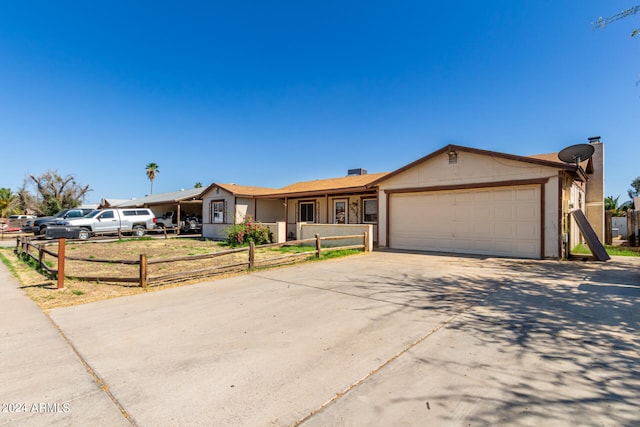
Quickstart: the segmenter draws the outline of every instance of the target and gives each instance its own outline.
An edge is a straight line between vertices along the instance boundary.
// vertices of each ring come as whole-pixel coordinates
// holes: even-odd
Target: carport
[[[190,189],[182,190],[177,191],[146,196],[139,199],[133,199],[118,203],[112,207],[122,208],[129,207],[144,207],[149,208],[153,211],[157,218],[161,218],[169,213],[173,212],[177,215],[175,223],[179,224],[187,217],[198,218],[201,224],[202,218],[202,202],[201,195],[204,189],[202,188],[194,188]],[[180,227],[177,227],[175,232],[180,233]]]

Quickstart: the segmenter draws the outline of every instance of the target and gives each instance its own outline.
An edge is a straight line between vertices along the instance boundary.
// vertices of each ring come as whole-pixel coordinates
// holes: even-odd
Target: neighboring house
[[[365,170],[350,176],[297,183],[278,189],[214,183],[202,192],[203,238],[224,239],[229,226],[243,221],[248,215],[260,222],[285,224],[287,239],[296,238],[297,223],[340,224],[373,224],[374,243],[379,247],[397,249],[529,258],[562,258],[580,242],[580,234],[569,213],[575,209],[582,209],[598,235],[604,235],[604,206],[592,194],[602,194],[604,186],[603,147],[599,140],[590,140],[595,148],[595,156],[579,165],[560,162],[556,153],[526,157],[454,145],[448,145],[391,173],[367,174]]]
[[[175,222],[179,223],[187,217],[195,217],[200,218],[203,209],[201,195],[204,189],[200,188],[189,189],[150,195],[138,199],[122,200],[116,201],[114,200],[108,201],[104,199],[100,207],[116,207],[120,208],[139,207],[143,207],[150,208],[159,219],[168,213],[176,212]]]
[[[117,206],[121,203],[125,203],[130,201],[132,199],[112,199],[102,198],[100,203],[97,208],[98,209],[104,209]]]

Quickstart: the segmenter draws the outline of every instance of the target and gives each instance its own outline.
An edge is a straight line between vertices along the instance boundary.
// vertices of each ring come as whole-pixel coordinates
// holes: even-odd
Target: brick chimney
[[[585,196],[586,208],[585,214],[589,222],[593,228],[601,242],[605,242],[605,234],[604,185],[604,146],[599,136],[588,138],[589,142],[595,149],[594,153],[590,160],[592,162],[593,170],[588,176],[588,180],[586,184],[586,192]]]

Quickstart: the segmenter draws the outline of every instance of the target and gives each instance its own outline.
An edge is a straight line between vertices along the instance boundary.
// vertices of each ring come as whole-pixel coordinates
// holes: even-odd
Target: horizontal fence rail
[[[31,238],[22,236],[16,238],[16,254],[24,259],[32,259],[40,269],[57,278],[59,289],[64,288],[64,278],[87,281],[125,283],[137,283],[141,287],[145,288],[151,283],[159,284],[166,282],[195,279],[228,272],[234,272],[261,267],[289,264],[301,257],[319,257],[325,252],[351,249],[367,251],[368,245],[368,233],[354,235],[322,237],[318,235],[313,238],[254,246],[252,241],[248,247],[244,247],[206,254],[157,259],[147,259],[147,254],[140,254],[137,260],[112,259],[112,260],[71,256],[65,255],[66,239],[62,238],[55,241],[44,242],[40,241],[33,242]],[[138,266],[138,277],[123,277],[72,275],[65,274],[65,261],[86,262],[104,264],[118,264]],[[185,272],[180,272],[149,275],[149,265],[154,265],[189,262],[235,256],[246,253],[246,260],[232,260],[228,263],[201,268],[195,268]],[[312,246],[316,244],[314,250],[274,256],[256,260],[256,251],[260,249],[268,249],[292,246]],[[345,239],[362,239],[362,244],[340,246],[322,247],[322,241],[333,241]],[[45,261],[45,255],[57,260],[57,269],[49,267]],[[55,252],[47,249],[47,246],[57,245],[59,251]]]

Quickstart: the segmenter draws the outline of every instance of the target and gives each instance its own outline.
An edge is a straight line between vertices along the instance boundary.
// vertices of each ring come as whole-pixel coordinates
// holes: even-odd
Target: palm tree
[[[0,188],[0,217],[6,217],[9,210],[16,198],[16,195],[8,188]]]
[[[150,194],[154,193],[153,192],[153,181],[155,178],[157,173],[160,173],[158,164],[154,163],[150,163],[146,165],[146,174],[149,179],[151,183],[151,187]]]

